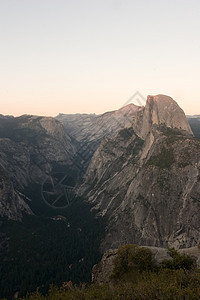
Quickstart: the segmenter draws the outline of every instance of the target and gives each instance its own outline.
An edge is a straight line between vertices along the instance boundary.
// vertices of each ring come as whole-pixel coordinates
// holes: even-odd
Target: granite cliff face
[[[76,140],[77,144],[78,152],[86,159],[81,163],[88,165],[89,162],[96,149],[97,149],[103,138],[107,137],[111,138],[115,137],[119,130],[130,127],[134,119],[135,114],[143,108],[134,104],[130,104],[118,110],[104,113],[100,115],[90,114],[60,114],[55,118],[58,120],[64,125],[67,134],[69,134],[72,138]]]
[[[124,244],[131,243],[153,247],[156,254],[166,255],[166,250],[160,247],[173,246],[180,249],[197,245],[200,235],[200,140],[194,137],[184,113],[170,97],[160,95],[148,97],[146,107],[127,106],[118,111],[107,113],[99,116],[91,115],[58,116],[64,124],[53,118],[24,115],[18,118],[0,115],[0,255],[2,252],[2,279],[0,283],[1,289],[17,274],[19,284],[26,278],[35,278],[35,289],[44,283],[43,279],[46,278],[46,286],[55,279],[55,272],[67,280],[88,279],[92,264],[96,263],[100,256],[99,249],[100,241],[102,253],[108,249],[115,249]],[[68,175],[72,170],[76,175],[77,200],[68,206],[52,207],[41,195],[45,180],[50,179],[45,187],[53,181],[53,174],[61,172]],[[117,252],[110,250],[104,257],[101,265],[96,267],[96,281],[104,280],[105,270],[107,275],[111,272],[107,268],[107,258],[112,269],[112,254]],[[192,247],[189,254],[198,255],[198,265],[200,257],[198,247]],[[27,279],[24,290],[24,296],[28,290],[31,283]],[[80,184],[81,175],[90,162],[81,185]],[[16,288],[14,280],[8,286],[8,290]],[[58,187],[58,193],[63,193],[62,185]],[[36,215],[23,218],[24,213]],[[5,218],[13,220],[22,222],[9,221]],[[54,268],[49,271],[49,265]],[[38,278],[43,280],[38,283]],[[106,233],[104,231],[106,221]]]
[[[79,195],[83,196],[88,202],[93,204],[97,214],[108,219],[105,239],[102,243],[102,249],[115,248],[125,243],[134,243],[157,246],[174,246],[178,248],[192,246],[196,244],[199,238],[200,223],[197,216],[200,211],[200,160],[199,155],[200,141],[195,139],[184,113],[172,98],[163,95],[149,96],[145,107],[138,107],[132,104],[114,112],[109,112],[99,116],[93,115],[59,115],[58,118],[63,122],[64,126],[57,119],[25,115],[18,118],[0,116],[0,154],[1,182],[0,215],[13,219],[21,219],[23,213],[32,213],[29,205],[33,199],[28,199],[26,192],[28,188],[36,185],[40,186],[47,176],[55,171],[64,170],[64,172],[80,159],[77,155],[80,148],[92,150],[87,156],[90,163],[81,186],[78,190]],[[90,162],[90,157],[95,152]]]
[[[163,125],[169,128],[175,129],[185,134],[189,133],[189,134],[193,135],[192,131],[187,120],[183,111],[178,105],[171,97],[163,95],[159,95],[155,96],[148,96],[145,108],[142,109],[136,116],[133,126],[136,134],[142,138],[146,140],[147,135],[153,130],[155,126],[161,126]]]
[[[77,141],[82,143],[87,141],[88,143],[97,140],[101,139],[106,136],[114,137],[119,130],[128,127],[130,127],[133,121],[135,114],[143,108],[134,104],[130,104],[118,110],[104,113],[100,115],[90,114],[60,114],[55,118],[63,124],[68,134],[76,139]]]
[[[4,185],[1,190],[0,207],[0,216],[6,216],[12,219],[21,219],[23,213],[32,214],[30,207],[33,201],[27,191],[30,190],[40,189],[45,180],[51,173],[58,172],[68,173],[74,170],[79,178],[87,166],[93,154],[103,137],[108,135],[114,137],[119,130],[125,127],[129,127],[133,121],[135,113],[143,108],[131,104],[117,111],[109,112],[99,116],[93,115],[60,115],[56,118],[25,115],[15,118],[11,116],[0,116],[0,166],[2,170],[1,179],[7,181],[6,190]],[[37,194],[38,200],[41,195]]]
[[[72,142],[70,137],[66,134],[62,124],[53,118],[30,116],[26,115],[18,118],[0,118],[0,166],[1,170],[0,205],[0,216],[5,216],[12,219],[21,219],[23,213],[32,213],[29,205],[32,199],[28,199],[26,192],[27,188],[38,185],[39,187],[47,176],[52,172],[61,168],[66,168],[72,164],[72,158],[76,150]]]
[[[131,128],[123,130],[113,139],[105,139],[95,153],[85,175],[84,182],[79,191],[94,207],[93,208],[99,216],[107,216],[107,229],[105,239],[102,243],[102,250],[117,248],[121,245],[128,243],[163,247],[172,246],[179,248],[195,246],[200,237],[200,222],[198,218],[200,211],[200,140],[195,139],[187,120],[183,112],[172,98],[161,95],[148,97],[146,107],[137,113]]]
[[[31,210],[27,204],[24,201],[20,194],[20,193],[15,190],[11,180],[8,173],[7,173],[5,169],[0,166],[0,216],[2,217],[6,217],[9,219],[18,220],[22,218],[23,214],[32,214]]]

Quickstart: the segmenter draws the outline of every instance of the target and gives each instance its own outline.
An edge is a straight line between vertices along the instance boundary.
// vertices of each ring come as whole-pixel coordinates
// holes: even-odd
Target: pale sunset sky
[[[200,0],[194,0],[30,0],[0,0],[0,114],[8,114],[18,116],[24,114],[31,114],[55,116],[59,113],[101,113],[120,108],[137,90],[143,95],[165,94],[174,98],[187,114],[200,114]],[[133,98],[133,103],[137,104],[137,100]]]

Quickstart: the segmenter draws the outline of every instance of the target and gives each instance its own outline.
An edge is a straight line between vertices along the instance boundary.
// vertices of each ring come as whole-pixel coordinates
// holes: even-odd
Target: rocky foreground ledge
[[[93,266],[92,275],[92,282],[94,283],[101,284],[110,282],[110,277],[113,271],[114,265],[113,261],[116,256],[117,256],[118,250],[119,249],[111,249],[107,251],[106,251],[103,256],[100,262],[97,264]],[[158,265],[159,266],[162,262],[162,261],[166,259],[168,260],[172,259],[167,248],[144,246],[144,247],[149,249],[152,251],[155,260]],[[182,254],[186,254],[193,258],[196,262],[197,269],[198,268],[200,268],[200,247],[196,246],[194,247],[181,249],[177,250],[178,252]]]

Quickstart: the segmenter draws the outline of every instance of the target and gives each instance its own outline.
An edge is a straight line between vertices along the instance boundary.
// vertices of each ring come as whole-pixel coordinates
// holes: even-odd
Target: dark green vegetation
[[[128,276],[129,273],[145,271],[146,270],[153,270],[155,267],[155,263],[153,257],[153,255],[150,249],[144,247],[140,247],[137,245],[133,245],[129,244],[131,245],[126,245],[121,247],[118,251],[118,253],[115,259],[114,260],[114,268],[112,278],[116,278],[114,279],[120,278],[124,276]]]
[[[174,269],[175,270],[180,269],[189,270],[193,268],[195,264],[194,260],[189,256],[185,254],[181,254],[177,252],[177,251],[172,248],[170,248],[169,251],[169,253],[172,259],[170,260],[163,260],[162,265],[162,267],[170,269]]]
[[[144,271],[153,272],[157,272],[162,269],[181,270],[179,269],[186,270],[193,270],[196,264],[194,260],[189,256],[185,254],[181,254],[173,248],[169,248],[169,254],[172,259],[164,259],[160,266],[156,263],[153,254],[151,250],[145,247],[129,244],[131,245],[125,245],[119,248],[117,255],[114,259],[114,266],[113,273],[111,277],[117,280],[128,280],[129,277],[136,278]]]
[[[50,284],[54,284],[59,286],[65,281],[71,280],[74,283],[79,284],[79,282],[89,282],[91,279],[91,267],[100,260],[99,245],[104,229],[104,225],[102,219],[96,219],[90,211],[91,207],[84,203],[81,199],[77,199],[69,207],[64,210],[49,210],[44,214],[40,216],[28,216],[24,217],[23,222],[5,221],[1,225],[1,230],[8,238],[8,247],[1,248],[0,257],[1,264],[0,267],[0,297],[6,297],[10,298],[15,290],[19,290],[21,298],[28,292],[35,291],[38,286],[41,293],[47,293]],[[52,217],[62,215],[61,220],[53,220]]]
[[[174,162],[174,157],[173,150],[171,148],[167,149],[168,148],[163,147],[158,155],[153,156],[148,160],[147,165],[151,165],[156,166],[162,169],[167,169],[171,167],[171,166]]]
[[[33,300],[40,300],[45,299],[49,300],[64,299],[76,300],[80,299],[84,300],[103,299],[101,300],[130,299],[156,300],[164,299],[168,300],[179,299],[199,299],[200,295],[200,271],[194,268],[194,262],[188,265],[188,261],[193,261],[188,256],[179,254],[175,250],[170,249],[172,265],[168,266],[167,265],[159,267],[155,266],[155,262],[153,260],[153,256],[150,250],[146,248],[133,245],[127,245],[120,248],[117,256],[114,262],[114,277],[108,285],[95,285],[85,286],[85,284],[77,286],[70,283],[64,284],[61,288],[51,287],[49,293],[46,297],[42,296],[39,292],[31,295],[27,295],[26,299]]]

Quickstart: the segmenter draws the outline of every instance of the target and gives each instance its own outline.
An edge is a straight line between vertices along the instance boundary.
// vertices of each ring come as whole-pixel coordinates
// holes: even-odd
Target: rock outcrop
[[[100,262],[93,267],[92,272],[92,282],[98,284],[102,284],[109,283],[111,282],[111,278],[110,278],[113,272],[114,266],[114,260],[117,255],[118,249],[111,249],[107,251],[106,251],[103,256]],[[163,261],[167,259],[168,260],[172,259],[167,248],[163,248],[155,247],[143,246],[146,248],[150,249],[152,252],[155,262],[159,267]],[[200,267],[200,250],[198,246],[195,247],[182,249],[179,250],[180,254],[186,254],[193,258],[198,268]]]
[[[107,217],[106,237],[102,242],[102,251],[117,248],[121,245],[129,243],[144,245],[164,247],[171,246],[178,248],[191,247],[196,245],[200,237],[200,222],[198,218],[200,211],[200,141],[194,138],[183,111],[179,108],[176,102],[169,97],[159,96],[150,96],[144,109],[137,113],[132,127],[121,131],[116,138],[104,140],[95,153],[91,161],[85,176],[83,184],[79,191],[80,195],[84,196],[86,200],[94,205],[97,215]]]

